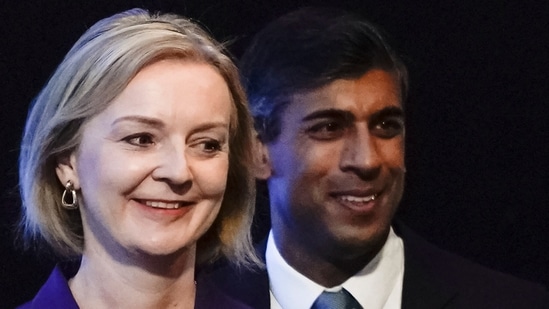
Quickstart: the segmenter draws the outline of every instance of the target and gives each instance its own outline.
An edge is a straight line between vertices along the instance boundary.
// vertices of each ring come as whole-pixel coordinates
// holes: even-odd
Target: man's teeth
[[[180,203],[170,203],[155,201],[145,201],[145,203],[146,205],[154,208],[171,209],[176,209],[181,207]]]
[[[340,199],[344,201],[358,203],[364,203],[369,202],[375,200],[375,198],[378,196],[375,194],[373,195],[368,196],[364,197],[348,196],[341,196]]]

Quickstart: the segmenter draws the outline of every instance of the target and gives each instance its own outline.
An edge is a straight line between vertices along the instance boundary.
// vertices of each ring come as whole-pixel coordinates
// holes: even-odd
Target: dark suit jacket
[[[549,294],[544,287],[503,274],[489,269],[442,250],[430,244],[401,224],[394,224],[394,230],[403,239],[405,255],[405,265],[402,300],[402,309],[476,308],[549,308]],[[199,283],[208,281],[215,285],[233,298],[238,299],[252,308],[261,309],[270,309],[270,298],[268,276],[265,269],[238,269],[230,265],[226,264],[216,266],[199,276]],[[266,240],[257,248],[260,255],[264,257],[266,246]]]

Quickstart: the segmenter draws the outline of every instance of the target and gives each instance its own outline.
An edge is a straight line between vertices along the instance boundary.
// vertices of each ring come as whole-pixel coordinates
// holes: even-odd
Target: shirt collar
[[[329,289],[335,291],[345,287],[364,308],[389,308],[385,305],[400,307],[403,275],[404,271],[404,251],[402,241],[391,229],[386,242],[378,254],[360,271],[341,285]],[[295,270],[281,256],[274,242],[273,236],[271,231],[268,238],[266,254],[266,264],[270,282],[270,287],[274,302],[284,309],[297,309],[310,308],[316,299],[326,288],[312,281]]]

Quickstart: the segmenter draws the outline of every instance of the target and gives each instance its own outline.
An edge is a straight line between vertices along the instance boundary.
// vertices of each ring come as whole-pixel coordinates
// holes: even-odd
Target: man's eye
[[[391,138],[403,133],[404,129],[404,124],[403,120],[399,119],[386,119],[384,120],[379,122],[374,128],[374,132],[376,132],[379,137],[386,138]]]
[[[139,146],[144,147],[142,146],[147,146],[153,144],[154,144],[153,137],[152,135],[148,134],[135,134],[137,135],[132,135],[125,138],[124,140],[128,143],[132,145]]]
[[[313,125],[306,130],[307,132],[312,138],[322,140],[328,140],[340,137],[344,133],[345,127],[341,123],[336,122],[332,121],[330,122],[324,122]]]

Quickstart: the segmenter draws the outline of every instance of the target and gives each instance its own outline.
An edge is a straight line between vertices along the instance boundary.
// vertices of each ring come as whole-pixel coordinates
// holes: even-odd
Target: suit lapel
[[[448,282],[444,278],[444,265],[437,264],[441,260],[438,255],[438,250],[418,236],[401,223],[397,222],[394,226],[395,231],[403,240],[405,256],[405,264],[402,301],[402,309],[438,309],[445,308],[451,304],[452,300],[457,294],[456,289]]]

